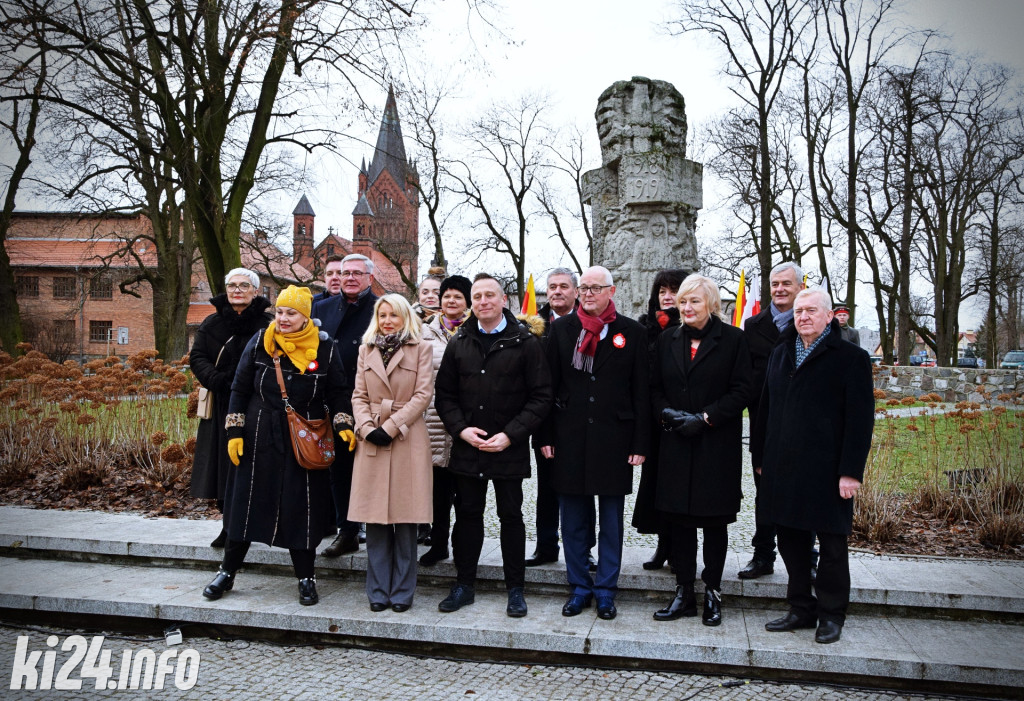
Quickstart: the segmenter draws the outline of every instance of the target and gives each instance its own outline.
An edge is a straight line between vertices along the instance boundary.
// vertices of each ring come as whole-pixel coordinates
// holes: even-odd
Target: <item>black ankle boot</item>
[[[303,578],[298,581],[299,600],[301,605],[313,605],[317,604],[319,599],[316,587],[315,578]]]
[[[695,595],[693,585],[677,585],[675,597],[666,608],[659,610],[653,614],[654,620],[661,621],[668,621],[677,619],[683,617],[692,617],[697,615],[697,611]]]
[[[224,592],[229,591],[233,588],[235,573],[220,569],[211,583],[206,586],[202,593],[204,597],[210,600],[216,600],[221,598]]]
[[[663,568],[667,560],[668,554],[662,538],[659,537],[657,546],[653,556],[650,560],[643,563],[643,569],[648,570],[659,570]]]
[[[226,529],[222,528],[219,535],[210,543],[210,547],[217,548],[222,548],[226,545],[227,537]]]
[[[703,624],[707,626],[717,626],[721,624],[721,592],[717,590],[706,589],[704,597],[702,620]]]

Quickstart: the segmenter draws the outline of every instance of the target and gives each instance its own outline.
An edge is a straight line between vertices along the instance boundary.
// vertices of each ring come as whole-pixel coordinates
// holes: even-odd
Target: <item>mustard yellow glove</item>
[[[240,462],[240,457],[243,453],[243,438],[233,438],[228,440],[228,452],[229,458],[234,465],[238,466]]]
[[[348,448],[349,452],[354,452],[356,445],[356,437],[354,431],[350,430],[344,430],[339,433],[339,438],[343,441],[348,443]]]

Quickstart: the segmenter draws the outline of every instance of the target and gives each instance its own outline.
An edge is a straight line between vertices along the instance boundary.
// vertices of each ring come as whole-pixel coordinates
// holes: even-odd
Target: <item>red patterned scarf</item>
[[[594,358],[600,338],[600,334],[606,325],[614,321],[617,317],[614,300],[609,300],[608,306],[600,316],[591,315],[581,307],[577,311],[577,315],[583,327],[572,358],[572,366],[578,370],[592,372]]]

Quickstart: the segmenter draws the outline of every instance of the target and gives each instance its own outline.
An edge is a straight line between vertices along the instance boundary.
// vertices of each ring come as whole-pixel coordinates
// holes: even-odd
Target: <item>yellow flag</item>
[[[537,313],[536,299],[534,281],[532,274],[529,277],[523,297],[523,301],[521,313],[525,315],[536,315]]]

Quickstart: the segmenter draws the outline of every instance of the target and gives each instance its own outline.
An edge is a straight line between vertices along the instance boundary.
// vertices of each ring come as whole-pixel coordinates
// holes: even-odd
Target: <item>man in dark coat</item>
[[[847,541],[852,526],[853,498],[860,487],[871,443],[874,421],[874,404],[871,365],[867,352],[841,339],[828,294],[818,289],[798,293],[795,304],[795,328],[785,331],[782,342],[771,355],[757,423],[751,442],[755,470],[760,471],[762,495],[758,503],[758,520],[776,525],[778,546],[789,576],[787,595],[790,610],[785,616],[766,624],[766,631],[784,631],[817,626],[815,640],[822,644],[839,640],[849,601],[850,587]],[[812,594],[811,551],[816,531],[820,547],[820,560]]]
[[[315,302],[312,309],[312,317],[321,321],[320,329],[335,339],[350,395],[354,386],[359,347],[362,337],[370,323],[377,298],[371,291],[374,265],[370,259],[360,254],[351,254],[342,259],[340,267],[341,293]],[[357,551],[359,546],[359,524],[347,519],[352,476],[354,453],[340,450],[330,470],[330,484],[335,510],[338,535],[323,552],[324,556],[333,557]]]
[[[792,307],[796,296],[803,287],[804,271],[795,263],[791,261],[779,264],[772,269],[769,276],[771,300],[768,308],[745,321],[744,327],[753,368],[753,392],[748,410],[751,433],[755,424],[769,356],[780,341],[783,330],[792,327],[793,319]],[[771,525],[757,522],[751,544],[754,550],[751,560],[737,575],[743,579],[754,579],[774,572],[775,552],[775,531]],[[755,501],[760,497],[760,475],[754,472]]]
[[[648,451],[651,412],[648,382],[649,365],[645,329],[638,323],[616,312],[613,300],[615,289],[611,273],[601,266],[589,267],[580,278],[581,304],[576,314],[557,319],[551,326],[546,346],[555,394],[555,410],[542,439],[542,453],[555,461],[554,486],[559,495],[567,577],[573,593],[561,611],[566,616],[578,615],[596,597],[599,617],[609,620],[616,616],[615,598],[621,561],[625,496],[632,491],[633,468],[642,464]],[[598,496],[598,566],[595,576],[589,572],[587,560],[588,544],[594,537],[594,496]]]
[[[859,347],[860,341],[859,330],[849,325],[850,315],[850,308],[845,304],[838,304],[833,311],[840,328],[842,339],[850,342]]]
[[[455,475],[455,525],[452,539],[457,578],[448,596],[438,605],[441,612],[452,612],[475,601],[474,588],[478,562],[484,539],[484,516],[488,479],[493,483],[498,517],[505,581],[508,593],[507,615],[520,618],[528,613],[523,591],[525,580],[525,527],[522,515],[522,480],[530,476],[529,438],[551,410],[552,395],[551,382],[540,339],[505,309],[506,299],[499,282],[488,274],[477,275],[471,290],[472,314],[447,345],[435,381],[435,409],[454,441],[448,468]]]
[[[327,258],[325,262],[324,275],[325,289],[313,296],[313,302],[314,306],[318,302],[341,294],[342,282],[342,265],[343,257],[338,255],[332,255]]]
[[[526,561],[526,567],[532,567],[557,562],[559,555],[559,512],[558,495],[553,486],[553,461],[542,455],[539,442],[534,438],[534,453],[537,466],[536,529],[536,550]],[[578,281],[576,273],[567,268],[555,268],[547,275],[547,302],[538,311],[538,316],[545,321],[544,338],[548,336],[551,323],[559,318],[574,313],[578,304]]]

